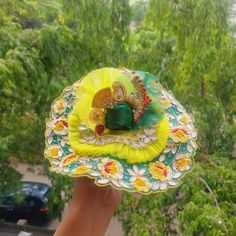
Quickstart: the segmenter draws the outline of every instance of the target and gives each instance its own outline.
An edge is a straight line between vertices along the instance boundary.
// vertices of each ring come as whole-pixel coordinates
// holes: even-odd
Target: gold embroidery
[[[96,108],[92,110],[91,111],[89,117],[92,122],[96,124],[100,124],[103,123],[105,114],[104,115],[104,110],[100,109],[96,109]]]
[[[95,95],[92,102],[92,107],[95,108],[104,108],[104,103],[105,103],[112,98],[112,95],[111,88],[107,87],[109,88],[105,88],[98,91]]]

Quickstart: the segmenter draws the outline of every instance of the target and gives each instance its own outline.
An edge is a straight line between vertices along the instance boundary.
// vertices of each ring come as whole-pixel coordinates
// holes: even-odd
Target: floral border
[[[171,134],[168,140],[168,144],[160,156],[149,162],[136,164],[129,164],[124,160],[112,156],[96,157],[88,157],[78,158],[70,147],[68,140],[68,136],[67,119],[70,112],[73,108],[75,99],[75,90],[80,85],[80,80],[70,87],[66,88],[60,97],[53,102],[49,119],[46,120],[46,130],[45,134],[46,142],[45,157],[49,159],[51,166],[50,170],[59,173],[73,177],[84,176],[94,179],[96,184],[100,186],[111,185],[117,189],[124,190],[131,192],[138,192],[144,194],[148,194],[154,192],[160,192],[178,186],[182,183],[180,180],[187,172],[191,171],[194,163],[194,157],[197,147],[196,141],[197,135],[193,125],[193,120],[186,112],[182,105],[176,100],[171,92],[167,91],[162,88],[160,101],[166,108],[165,112],[169,118],[171,126]]]

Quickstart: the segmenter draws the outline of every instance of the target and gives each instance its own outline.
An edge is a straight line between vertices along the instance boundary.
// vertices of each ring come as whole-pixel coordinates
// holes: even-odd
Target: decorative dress
[[[157,77],[149,73],[125,69],[109,68],[102,68],[91,72],[63,91],[62,95],[53,102],[50,115],[46,122],[46,130],[45,134],[46,142],[45,157],[49,159],[51,166],[51,171],[73,177],[86,176],[95,180],[95,184],[101,186],[110,185],[118,189],[145,194],[163,191],[181,184],[180,180],[187,172],[191,171],[194,162],[193,158],[197,147],[196,142],[197,135],[193,125],[193,120],[186,112],[182,105],[176,100],[171,92],[165,90],[161,85]]]

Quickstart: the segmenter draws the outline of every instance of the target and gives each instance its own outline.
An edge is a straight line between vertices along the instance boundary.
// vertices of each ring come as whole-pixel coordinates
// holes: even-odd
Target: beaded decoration
[[[51,165],[50,170],[57,173],[75,177],[86,176],[93,179],[96,185],[103,186],[110,185],[116,189],[145,194],[161,192],[180,185],[182,177],[192,170],[197,146],[196,142],[197,134],[193,124],[193,120],[181,104],[177,101],[172,93],[164,89],[156,77],[146,72],[132,71],[125,69],[103,68],[94,71],[64,90],[61,96],[55,100],[52,106],[50,115],[46,122],[46,129],[45,136],[46,140],[45,157],[49,159]],[[133,108],[134,128],[130,130],[110,130],[105,127],[106,111],[126,102]]]
[[[125,86],[120,82],[113,82],[112,88],[109,87],[99,90],[95,95],[92,102],[92,107],[94,108],[90,113],[90,120],[96,124],[95,130],[98,135],[102,135],[105,130],[104,119],[106,113],[106,109],[112,107],[116,104],[126,102],[132,106],[134,110],[134,121],[137,122],[141,117],[144,113],[144,111],[151,101],[152,101],[148,94],[146,89],[141,79],[138,75],[134,75],[131,80],[133,85],[137,92],[128,95]]]

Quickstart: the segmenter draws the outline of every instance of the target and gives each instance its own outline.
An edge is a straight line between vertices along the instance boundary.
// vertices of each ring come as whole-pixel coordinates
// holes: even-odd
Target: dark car
[[[42,183],[32,182],[26,181],[22,182],[21,201],[16,201],[15,195],[5,196],[0,204],[0,217],[8,221],[14,222],[20,219],[27,219],[29,224],[36,225],[40,226],[47,222],[49,218],[47,205],[50,191],[50,186],[46,184]]]

